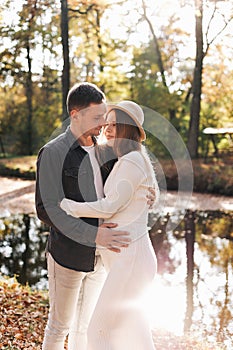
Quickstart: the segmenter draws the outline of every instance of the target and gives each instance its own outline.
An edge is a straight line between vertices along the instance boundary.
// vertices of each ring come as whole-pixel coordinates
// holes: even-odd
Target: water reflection
[[[166,229],[169,219],[176,221],[180,213],[168,214],[159,217],[152,213],[150,218],[151,226],[150,234],[152,243],[158,258],[158,276],[150,296],[146,301],[153,326],[166,328],[178,334],[185,332],[199,332],[205,335],[208,340],[225,344],[227,349],[232,349],[233,325],[233,227],[232,212],[212,211],[188,211],[176,230],[172,232]],[[35,216],[19,215],[0,219],[0,255],[1,273],[12,276],[16,274],[20,283],[27,283],[38,288],[47,288],[47,273],[44,253],[47,236],[47,229]]]
[[[20,215],[12,216],[0,219],[0,259],[1,273],[5,275],[12,276],[16,275],[18,280],[21,284],[28,284],[37,288],[43,288],[47,287],[47,274],[45,256],[45,247],[47,238],[46,229],[36,218],[25,214],[26,215]]]
[[[174,232],[170,232],[166,233],[166,227],[167,217],[159,218],[160,224],[157,221],[151,230],[151,238],[159,260],[159,272],[161,276],[160,283],[154,291],[154,297],[158,292],[157,297],[163,305],[165,310],[167,300],[164,301],[163,294],[159,295],[159,290],[162,286],[163,293],[165,293],[164,287],[169,285],[167,297],[170,303],[172,299],[174,304],[179,305],[181,312],[177,311],[176,318],[172,313],[172,309],[165,315],[166,320],[172,319],[173,325],[183,324],[183,332],[200,332],[205,335],[208,340],[225,344],[227,350],[233,348],[232,338],[233,334],[233,302],[232,298],[233,286],[233,212],[227,213],[219,211],[197,212],[188,211],[184,218]],[[181,292],[182,298],[173,297],[174,287]],[[155,324],[159,326],[160,320],[155,318]],[[183,322],[179,322],[182,314]],[[172,331],[181,331],[173,328]],[[154,308],[156,311],[156,302]]]

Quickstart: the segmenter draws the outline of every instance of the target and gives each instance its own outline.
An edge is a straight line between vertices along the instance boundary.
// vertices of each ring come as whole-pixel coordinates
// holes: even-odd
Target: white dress
[[[118,223],[116,230],[124,230],[129,232],[132,240],[128,248],[121,248],[121,253],[116,253],[103,248],[100,252],[108,274],[95,309],[88,331],[88,350],[154,350],[150,327],[140,307],[139,299],[150,285],[155,275],[157,267],[156,257],[149,238],[147,225],[148,217],[148,206],[147,201],[148,187],[153,186],[157,188],[152,166],[147,157],[140,151],[133,151],[119,158],[105,183],[104,190],[105,198],[92,202],[81,203],[66,199],[61,201],[61,208],[71,215],[78,217],[94,217],[103,218],[105,222]]]

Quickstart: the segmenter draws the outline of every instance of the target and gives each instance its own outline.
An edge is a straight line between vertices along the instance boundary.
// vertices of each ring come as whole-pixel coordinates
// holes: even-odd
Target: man
[[[94,149],[95,139],[105,122],[104,115],[106,111],[105,96],[95,85],[88,83],[82,83],[74,86],[69,92],[67,99],[67,106],[70,118],[70,125],[64,133],[48,143],[39,151],[37,163],[36,196],[36,206],[38,218],[51,227],[47,247],[47,256],[49,283],[49,295],[50,309],[42,349],[47,350],[63,350],[65,339],[71,329],[72,336],[72,322],[77,316],[80,333],[77,341],[79,350],[86,350],[86,330],[104,278],[104,273],[102,264],[96,250],[97,245],[119,252],[121,247],[127,247],[130,241],[127,232],[112,230],[110,229],[116,227],[114,223],[98,225],[98,220],[93,218],[84,218],[76,219],[66,214],[58,205],[60,200],[65,197],[78,201],[94,201],[99,197],[103,196],[103,184],[98,162],[96,161]],[[74,333],[69,344],[69,350],[76,350]],[[78,300],[79,298],[79,315],[75,315],[77,310]],[[106,180],[106,174],[106,170],[102,170],[102,175]],[[80,297],[82,285],[82,299]]]

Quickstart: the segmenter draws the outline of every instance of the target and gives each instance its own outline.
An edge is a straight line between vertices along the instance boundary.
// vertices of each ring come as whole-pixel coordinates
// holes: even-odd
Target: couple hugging
[[[65,340],[68,334],[68,350],[154,350],[150,327],[140,307],[139,298],[150,285],[156,273],[156,257],[149,238],[147,224],[149,209],[159,194],[158,187],[151,162],[142,143],[146,136],[143,128],[144,114],[140,106],[131,101],[123,101],[114,105],[107,106],[103,92],[95,85],[88,83],[75,84],[69,92],[67,98],[67,107],[70,119],[70,124],[65,132],[46,144],[39,152],[37,162],[36,195],[36,206],[38,218],[50,227],[46,252],[48,269],[50,309],[42,349],[47,350],[64,350]]]

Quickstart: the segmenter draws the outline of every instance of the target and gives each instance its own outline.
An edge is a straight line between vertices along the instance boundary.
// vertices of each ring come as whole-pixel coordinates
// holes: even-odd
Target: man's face
[[[76,112],[77,116],[78,117],[73,119],[77,119],[77,126],[82,135],[87,136],[98,136],[100,132],[101,129],[106,122],[104,116],[107,110],[106,105],[105,103],[97,104],[92,103],[86,108]]]

